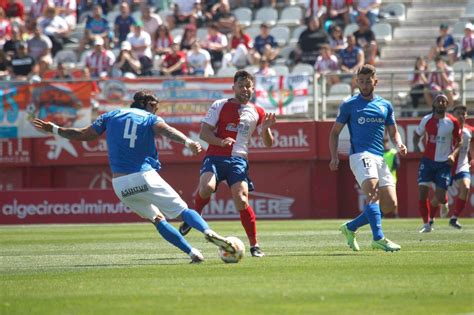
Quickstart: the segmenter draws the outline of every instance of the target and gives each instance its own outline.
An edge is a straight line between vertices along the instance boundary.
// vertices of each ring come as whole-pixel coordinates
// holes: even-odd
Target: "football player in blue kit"
[[[397,197],[393,177],[383,157],[384,151],[384,138],[385,126],[387,126],[388,133],[396,147],[402,156],[406,155],[407,149],[403,143],[397,128],[391,103],[381,97],[374,94],[374,89],[377,84],[376,69],[372,65],[366,64],[358,70],[356,78],[360,93],[341,104],[338,115],[331,131],[329,141],[330,145],[331,159],[329,166],[332,171],[337,171],[339,162],[338,153],[338,146],[339,134],[347,123],[350,135],[350,167],[357,181],[367,198],[366,204],[362,213],[353,220],[341,225],[340,230],[345,237],[349,246],[355,251],[361,250],[356,239],[356,233],[358,229],[366,224],[370,224],[373,236],[372,248],[391,252],[400,250],[400,246],[386,238],[382,230],[381,220],[382,216],[381,209],[387,214],[397,209]]]
[[[109,162],[113,177],[112,184],[117,197],[140,216],[152,222],[158,231],[164,239],[190,256],[192,263],[200,263],[205,259],[198,249],[192,247],[180,233],[166,219],[180,218],[188,224],[205,235],[206,240],[229,252],[234,253],[235,249],[230,241],[211,230],[205,220],[196,212],[190,209],[177,193],[158,173],[161,167],[155,142],[155,136],[162,135],[172,140],[183,144],[196,154],[202,151],[199,143],[191,140],[181,132],[165,123],[163,119],[155,115],[160,101],[149,91],[144,90],[136,93],[130,108],[116,110],[100,115],[90,126],[83,128],[71,128],[59,127],[53,123],[35,119],[32,124],[39,129],[68,139],[82,141],[90,141],[96,139],[106,131]]]

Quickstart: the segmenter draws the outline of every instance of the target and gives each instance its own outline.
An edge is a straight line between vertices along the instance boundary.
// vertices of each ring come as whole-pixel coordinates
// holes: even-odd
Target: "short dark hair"
[[[248,72],[244,70],[240,70],[236,72],[234,76],[234,84],[239,81],[243,79],[248,79],[254,82],[255,80],[254,76]]]
[[[452,110],[452,112],[455,112],[457,110],[461,110],[467,112],[467,107],[462,105],[459,105],[455,106]]]
[[[132,108],[145,109],[147,104],[156,105],[160,104],[159,103],[159,99],[149,90],[140,90],[134,94],[133,100],[134,100],[130,107]]]
[[[361,74],[365,75],[368,74],[372,77],[375,76],[376,72],[376,68],[372,65],[370,64],[366,64],[364,65],[358,69],[357,74],[357,75]]]

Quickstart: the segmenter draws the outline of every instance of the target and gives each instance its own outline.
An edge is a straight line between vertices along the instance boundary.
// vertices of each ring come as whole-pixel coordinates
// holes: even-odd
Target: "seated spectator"
[[[370,27],[371,26],[376,23],[378,19],[379,11],[382,0],[353,0],[353,11],[351,15],[352,22],[356,22],[359,16],[364,16],[368,19]]]
[[[23,1],[13,0],[7,0],[7,2],[4,8],[6,17],[9,18],[11,23],[17,26],[22,27],[24,24],[24,20],[25,16],[24,7]]]
[[[44,34],[48,36],[52,43],[52,52],[53,58],[57,52],[63,49],[64,40],[68,38],[69,32],[69,27],[65,20],[56,13],[56,7],[48,6],[45,10],[45,14],[38,19],[38,24]]]
[[[456,58],[456,53],[457,47],[454,40],[453,36],[448,33],[449,29],[448,25],[444,23],[440,25],[439,34],[441,35],[437,37],[436,42],[436,46],[432,47],[429,53],[428,61],[434,60],[433,59],[438,56],[447,57],[450,64],[454,62]]]
[[[255,76],[262,76],[267,77],[272,76],[276,76],[276,73],[274,69],[272,68],[270,68],[270,64],[268,60],[264,55],[259,61],[259,66],[257,70],[254,73]]]
[[[356,41],[357,45],[363,50],[365,59],[365,64],[375,65],[377,54],[377,44],[374,32],[370,29],[370,25],[368,19],[363,15],[358,16],[358,22],[359,28],[354,34]]]
[[[171,51],[170,47],[173,42],[173,38],[170,33],[168,28],[165,24],[161,24],[158,28],[154,35],[153,42],[154,42],[153,46],[153,50],[154,54],[160,56],[160,57]]]
[[[211,23],[208,28],[208,34],[206,40],[202,43],[202,47],[210,53],[211,57],[211,63],[213,68],[216,69],[220,67],[222,63],[223,57],[228,45],[228,41],[226,36],[219,31],[218,27],[215,23]]]
[[[355,74],[359,68],[364,65],[364,54],[362,50],[356,45],[356,40],[354,35],[348,35],[347,38],[348,47],[340,51],[339,56],[340,67],[341,71],[344,75],[341,75],[341,79],[344,81],[349,81],[352,85],[352,89],[355,89],[356,85],[355,78]]]
[[[164,24],[163,23],[160,16],[158,14],[152,13],[151,6],[145,3],[141,3],[140,6],[141,16],[141,20],[143,24],[143,30],[148,33],[152,38],[160,26],[160,25]]]
[[[346,48],[347,46],[347,41],[345,37],[344,39],[343,32],[343,31],[341,27],[337,25],[331,27],[330,30],[329,44],[333,53],[338,54],[341,50]]]
[[[73,79],[70,73],[69,74],[69,69],[66,68],[62,62],[59,62],[57,65],[56,74],[53,79],[58,80],[69,81]]]
[[[12,34],[11,39],[6,40],[6,41],[3,46],[3,51],[5,52],[7,59],[11,59],[12,56],[15,55],[18,48],[20,42],[22,42],[22,36],[21,32],[18,27],[12,27]]]
[[[69,27],[69,30],[73,30],[76,26],[77,22],[77,5],[76,0],[53,0],[54,5],[57,9],[58,15],[62,17],[67,23]]]
[[[96,37],[94,41],[94,48],[86,57],[85,61],[85,65],[89,70],[90,74],[92,78],[103,78],[108,77],[111,73],[112,67],[115,61],[115,56],[112,51],[104,49],[104,40],[100,37]]]
[[[410,96],[412,101],[412,105],[414,109],[418,108],[420,98],[424,97],[425,90],[428,86],[428,78],[427,80],[428,70],[427,63],[423,57],[417,57],[415,65],[413,74],[410,74],[409,79],[411,87],[410,92]],[[418,115],[413,115],[416,116]]]
[[[4,45],[6,41],[10,39],[12,35],[12,27],[9,19],[7,18],[6,18],[4,10],[0,6],[0,46]]]
[[[299,38],[295,52],[295,61],[296,63],[300,62],[307,63],[313,66],[314,65],[319,54],[320,49],[323,44],[327,44],[329,41],[328,37],[326,33],[320,25],[319,19],[314,17],[309,20],[307,25],[307,29],[302,32]]]
[[[121,44],[121,49],[117,58],[113,66],[112,73],[112,77],[118,77],[135,78],[141,74],[141,64],[136,54],[132,51],[132,47],[130,43],[124,40]]]
[[[11,59],[8,64],[8,68],[10,76],[15,80],[27,80],[29,76],[33,73],[35,62],[34,58],[27,53],[27,44],[24,42],[20,42],[17,50],[15,55]]]
[[[190,18],[194,11],[195,3],[199,3],[201,0],[173,0],[173,15],[169,15],[167,18],[167,23],[170,29],[174,29],[177,25],[182,24],[186,24],[191,23]]]
[[[134,17],[130,15],[130,8],[127,2],[122,2],[119,7],[120,13],[116,18],[114,24],[114,31],[115,35],[114,40],[119,46],[122,41],[126,40],[127,35],[130,33],[132,25],[134,25],[136,21],[135,21]]]
[[[78,0],[77,7],[77,12],[79,16],[80,18],[80,16],[88,11],[91,11],[94,5],[100,5],[102,9],[103,14],[105,15],[113,9],[113,6],[118,2],[114,0],[113,1],[109,0]]]
[[[474,59],[474,36],[473,32],[474,28],[474,25],[468,22],[465,26],[464,32],[464,36],[461,41],[461,59],[466,60],[471,63],[471,67],[472,65],[472,59]]]
[[[209,21],[208,16],[201,2],[196,2],[192,13],[190,17],[190,24],[191,24],[197,27],[204,27],[208,22]],[[208,2],[207,0],[206,3]]]
[[[352,0],[327,0],[327,20],[331,20],[334,23],[343,28],[350,23],[350,18],[349,14],[352,4]]]
[[[8,67],[9,60],[8,60],[6,55],[4,51],[2,50],[0,50],[0,80],[4,80],[7,79],[9,74]]]
[[[166,55],[161,65],[161,74],[168,76],[183,75],[187,74],[186,59],[185,53],[179,50],[179,46],[176,42],[171,45],[171,52]]]
[[[48,6],[52,5],[51,0],[32,0],[30,6],[29,17],[34,21],[35,21],[43,15],[43,13]]]
[[[233,31],[233,27],[236,22],[235,16],[231,13],[230,8],[228,1],[220,1],[213,7],[211,12],[212,14],[212,21],[217,24],[218,28],[220,32],[227,35]]]
[[[326,75],[332,73],[338,73],[340,69],[339,68],[339,62],[336,56],[331,53],[331,47],[327,44],[323,44],[320,49],[320,55],[317,60],[314,66],[315,71],[319,77],[321,74],[325,74],[327,78],[327,83],[330,85],[340,82],[339,76],[335,75]]]
[[[314,18],[318,19],[320,24],[322,25],[324,24],[327,17],[327,8],[325,5],[323,0],[306,0],[305,15],[305,21],[306,23]]]
[[[197,40],[196,27],[196,26],[192,24],[188,24],[185,28],[180,44],[180,50],[186,52],[191,49],[191,45]]]
[[[152,43],[150,35],[142,29],[143,24],[139,21],[136,21],[132,29],[132,32],[128,34],[126,40],[132,45],[132,50],[136,55],[139,59],[141,64],[141,75],[151,75],[151,71],[153,66],[152,58],[151,45]]]
[[[223,62],[222,67],[234,66],[238,68],[242,68],[248,65],[249,61],[249,52],[253,45],[252,40],[250,36],[244,32],[242,25],[238,24],[235,24],[233,30],[231,38],[228,49],[229,52],[225,54]]]
[[[79,52],[81,52],[85,50],[86,45],[93,45],[93,42],[96,37],[99,36],[103,38],[105,47],[109,47],[110,40],[112,39],[111,32],[108,20],[103,16],[102,7],[99,5],[95,5],[92,10],[92,15],[87,17],[85,24],[84,35],[80,42]]]
[[[41,28],[36,24],[34,27],[33,37],[27,41],[28,51],[29,55],[33,57],[38,65],[40,69],[40,73],[44,73],[49,67],[52,63],[52,54],[51,56],[52,42],[48,37],[42,33]]]
[[[253,63],[258,63],[261,58],[265,56],[267,60],[271,63],[278,57],[279,51],[278,45],[274,37],[270,33],[269,25],[263,22],[260,26],[260,33],[254,40],[254,46],[252,50],[252,55]]]
[[[437,94],[442,93],[446,95],[448,99],[449,106],[453,106],[454,104],[455,89],[454,74],[452,68],[448,66],[444,60],[439,56],[434,59],[435,63],[436,69],[429,74],[428,81],[428,88],[425,92],[425,101],[428,106],[431,106],[433,99]]]
[[[192,44],[192,48],[187,54],[187,64],[188,74],[202,76],[207,77],[211,75],[214,75],[214,71],[211,65],[211,57],[208,51],[204,49],[202,49],[198,40],[197,40]]]

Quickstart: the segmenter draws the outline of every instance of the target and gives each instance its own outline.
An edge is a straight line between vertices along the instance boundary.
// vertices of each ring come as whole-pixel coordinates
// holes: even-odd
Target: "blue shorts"
[[[463,172],[459,172],[455,174],[452,178],[451,185],[456,181],[459,180],[466,178],[471,179],[471,175],[470,172],[464,171]]]
[[[217,184],[218,184],[222,181],[226,180],[229,187],[236,183],[245,181],[248,185],[249,191],[254,191],[254,186],[252,182],[248,176],[248,168],[249,170],[248,162],[245,158],[234,156],[230,157],[220,156],[207,156],[204,160],[201,167],[200,172],[201,175],[206,172],[212,172],[216,176]]]
[[[446,162],[439,162],[433,161],[425,157],[423,157],[420,163],[419,171],[418,176],[418,185],[430,185],[433,181],[437,187],[447,190],[447,189],[451,182],[451,166]]]

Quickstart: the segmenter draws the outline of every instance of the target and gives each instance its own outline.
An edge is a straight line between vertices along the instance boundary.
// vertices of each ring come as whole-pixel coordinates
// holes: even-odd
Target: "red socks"
[[[246,208],[240,211],[240,218],[242,225],[243,226],[245,230],[250,243],[250,246],[254,246],[257,244],[256,231],[256,218],[255,214],[253,210],[250,206],[250,205]]]
[[[195,199],[195,208],[196,212],[198,212],[201,216],[204,207],[209,203],[211,197],[204,199],[197,193]]]
[[[465,207],[466,203],[466,200],[463,200],[458,197],[455,202],[455,208],[452,216],[459,217],[462,211]]]
[[[426,200],[419,200],[419,211],[424,223],[426,223],[425,224],[429,222],[430,214],[430,203],[429,199],[424,199]]]

